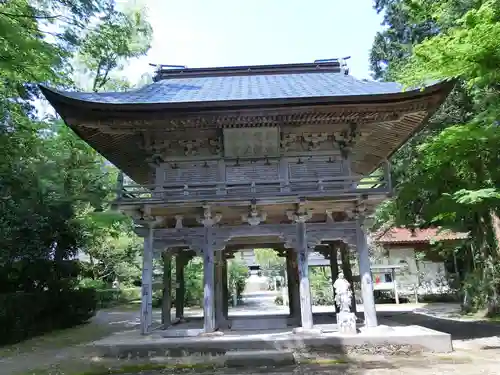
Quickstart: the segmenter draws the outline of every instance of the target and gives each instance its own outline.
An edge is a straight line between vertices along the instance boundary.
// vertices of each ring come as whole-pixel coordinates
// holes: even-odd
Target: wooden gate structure
[[[404,91],[399,84],[359,80],[349,75],[338,59],[313,63],[213,68],[176,68],[158,67],[153,83],[133,91],[96,93],[62,92],[41,86],[45,96],[72,130],[128,176],[120,179],[115,206],[135,219],[138,226],[137,233],[144,238],[141,320],[143,333],[150,333],[152,325],[152,259],[161,254],[169,273],[172,254],[176,254],[178,313],[182,317],[183,267],[188,257],[197,254],[204,258],[204,331],[210,333],[228,326],[227,275],[227,260],[238,249],[256,247],[272,247],[287,259],[290,301],[290,322],[305,330],[313,328],[307,254],[311,251],[320,251],[327,256],[336,243],[342,242],[358,254],[365,325],[370,328],[377,325],[369,257],[363,220],[392,191],[388,159],[426,120],[446,98],[452,87],[452,83],[438,83],[418,90]],[[170,290],[164,290],[164,327],[170,324]]]

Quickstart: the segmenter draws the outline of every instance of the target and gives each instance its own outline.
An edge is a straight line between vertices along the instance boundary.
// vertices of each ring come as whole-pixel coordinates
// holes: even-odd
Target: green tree
[[[463,256],[470,254],[471,260],[463,262],[470,265],[463,285],[466,297],[474,294],[476,299],[465,298],[477,307],[488,306],[492,313],[498,309],[499,275],[498,263],[499,251],[498,243],[499,235],[497,226],[499,203],[499,129],[497,125],[499,106],[498,92],[500,32],[500,4],[499,0],[477,1],[452,1],[403,0],[384,2],[383,6],[404,14],[410,25],[432,24],[434,33],[414,42],[399,63],[389,68],[391,76],[409,85],[422,85],[430,79],[446,80],[455,79],[459,84],[447,104],[431,120],[428,130],[421,133],[397,153],[395,159],[396,171],[405,170],[395,177],[397,182],[395,199],[380,208],[378,224],[390,218],[393,223],[419,226],[440,225],[457,230],[470,231],[472,252],[463,252]],[[401,41],[396,38],[392,41],[397,45]]]
[[[282,258],[280,258],[274,249],[260,248],[262,249],[254,249],[254,253],[256,262],[260,267],[264,276],[271,277],[284,276],[284,263]]]
[[[2,214],[0,220],[0,244],[3,250],[0,256],[0,263],[5,266],[23,258],[67,259],[82,250],[97,251],[95,244],[100,243],[112,253],[99,252],[102,259],[96,261],[101,268],[109,269],[113,251],[118,261],[113,263],[114,273],[127,274],[125,266],[132,258],[135,240],[130,222],[124,223],[123,218],[105,213],[113,194],[116,170],[56,118],[39,119],[32,102],[40,97],[36,84],[43,83],[58,87],[74,87],[72,67],[76,55],[82,61],[79,68],[84,67],[98,89],[115,84],[108,78],[116,74],[128,59],[144,54],[148,49],[152,30],[144,17],[144,11],[140,8],[117,10],[114,1],[100,0],[45,0],[37,1],[15,0],[0,3],[0,29],[4,37],[0,41],[2,52],[0,75],[0,112],[2,123],[0,130],[0,169],[2,176],[0,187],[0,205]],[[98,69],[95,63],[100,61],[106,66]],[[99,275],[107,274],[100,269]]]

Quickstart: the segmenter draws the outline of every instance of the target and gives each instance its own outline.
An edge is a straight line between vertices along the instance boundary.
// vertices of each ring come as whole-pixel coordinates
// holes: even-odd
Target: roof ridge
[[[177,67],[173,67],[165,65],[158,65],[153,80],[155,82],[167,79],[174,78],[208,77],[227,76],[255,75],[266,74],[280,74],[303,73],[328,72],[337,73],[342,73],[343,71],[340,60],[333,59],[324,62],[304,63],[278,64],[258,65],[236,66],[198,68]]]

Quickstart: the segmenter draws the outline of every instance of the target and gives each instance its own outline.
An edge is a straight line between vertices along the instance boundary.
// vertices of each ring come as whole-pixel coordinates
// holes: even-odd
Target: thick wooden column
[[[297,231],[297,242],[298,264],[300,298],[301,321],[303,329],[313,329],[313,321],[310,286],[308,272],[308,253],[309,255],[306,233],[306,225],[305,223],[306,217],[299,216],[296,221]]]
[[[292,291],[292,281],[293,275],[292,277],[293,268],[291,256],[291,251],[287,250],[285,255],[286,263],[286,272],[287,290],[288,296],[289,316],[292,317],[293,315],[293,311],[292,298],[293,300]]]
[[[204,266],[204,307],[203,305],[204,313],[204,329],[207,334],[215,331],[215,313],[214,309],[215,305],[214,294],[214,278],[215,274],[214,261],[214,250],[212,245],[213,229],[210,225],[205,227],[203,252]]]
[[[175,316],[179,321],[184,319],[184,310],[185,288],[185,284],[184,269],[188,259],[186,254],[181,250],[176,256],[175,267],[176,265],[176,289],[175,312]]]
[[[141,313],[140,317],[141,325],[141,334],[147,334],[152,324],[152,282],[153,260],[153,230],[150,226],[148,233],[144,239],[144,245],[143,258],[141,296]]]
[[[351,310],[353,313],[357,313],[355,290],[351,265],[349,253],[349,249],[346,243],[342,242],[339,246],[340,246],[341,259],[342,267],[342,271],[346,280],[348,281],[351,286],[352,291],[351,306]]]
[[[366,327],[376,327],[378,324],[377,320],[375,303],[373,289],[373,284],[370,266],[369,251],[365,233],[362,226],[362,219],[357,219],[357,249],[359,257],[359,265],[361,285],[361,289],[363,301],[365,324]]]
[[[220,219],[219,215],[212,216],[210,206],[203,206],[204,211],[204,215],[199,221],[204,227],[204,235],[202,248],[204,263],[204,327],[205,333],[211,333],[215,331],[215,298],[214,300],[215,287],[214,278],[215,278],[214,255],[214,242],[213,227]]]
[[[287,255],[287,261],[288,293],[289,303],[290,317],[293,323],[298,325],[301,320],[301,312],[299,284],[298,268],[297,253],[294,249],[289,249]]]
[[[224,254],[222,250],[218,250],[220,251],[216,251],[215,256],[216,261],[215,264],[215,327],[217,330],[221,329],[224,323],[224,306],[223,301],[224,297],[223,274],[223,260]]]
[[[163,268],[163,283],[162,306],[162,310],[161,319],[164,329],[171,325],[171,317],[172,295],[171,297],[172,279],[171,275],[172,273],[172,256],[167,252],[162,252]]]
[[[222,301],[223,305],[223,316],[226,322],[228,321],[229,317],[228,318],[229,299],[228,278],[228,265],[227,261],[226,254],[223,254],[222,267],[222,277],[223,293],[223,297]]]
[[[333,286],[338,277],[338,256],[337,258],[338,250],[338,246],[336,243],[332,243],[329,247],[330,247],[330,253],[329,257],[331,276],[333,299],[333,301],[335,301],[335,295],[336,295],[334,286]],[[339,309],[335,302],[334,302],[335,312],[338,313]]]

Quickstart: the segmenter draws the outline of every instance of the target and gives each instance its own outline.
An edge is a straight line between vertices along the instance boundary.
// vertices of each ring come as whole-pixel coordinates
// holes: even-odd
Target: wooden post
[[[306,223],[305,225],[306,216],[297,216],[297,241],[298,263],[299,283],[300,299],[301,321],[303,329],[313,329],[313,321],[310,286],[308,272],[308,253],[309,255],[306,233]]]
[[[117,196],[117,200],[119,200],[123,198],[124,182],[124,175],[122,171],[120,170],[117,177],[117,185],[116,190]]]
[[[171,310],[172,300],[171,295],[172,279],[171,275],[172,267],[172,256],[167,252],[162,252],[163,266],[163,283],[162,306],[162,311],[161,320],[163,325],[163,329],[166,329],[171,323]]]
[[[224,313],[223,300],[224,296],[223,285],[223,252],[224,251],[220,250],[215,253],[216,262],[215,263],[215,326],[216,329],[221,329],[223,324],[224,318]]]
[[[330,245],[330,260],[329,258],[330,263],[331,279],[332,285],[333,297],[335,312],[338,313],[340,308],[336,305],[335,300],[336,295],[335,290],[333,286],[338,277],[338,257],[337,259],[338,249],[337,244],[333,243],[331,244]]]
[[[288,255],[287,259],[289,263],[288,285],[289,293],[289,300],[290,316],[294,324],[298,324],[301,318],[301,311],[300,296],[299,285],[297,253],[295,250],[292,249],[288,251]]]
[[[176,257],[176,263],[175,261],[176,271],[176,291],[175,312],[176,318],[180,320],[184,320],[184,310],[185,288],[185,281],[184,272],[185,266],[187,262],[187,257],[183,250],[180,250]]]
[[[229,318],[228,316],[229,300],[228,302],[229,297],[228,282],[228,265],[226,256],[223,253],[222,272],[223,296],[223,301],[222,299],[223,307],[223,315],[226,322],[227,322]]]
[[[288,296],[289,316],[292,317],[293,315],[293,302],[292,304],[293,298],[292,292],[293,284],[292,286],[293,281],[293,277],[292,275],[293,269],[291,250],[287,250],[285,255],[286,259],[286,268],[287,290]]]
[[[396,277],[396,273],[394,268],[392,268],[391,271],[392,275],[393,287],[395,298],[396,305],[400,303],[399,299],[399,295],[397,286]]]
[[[351,308],[353,313],[357,312],[356,304],[355,289],[349,255],[349,251],[348,247],[346,243],[342,242],[340,245],[341,260],[342,266],[342,271],[346,280],[348,281],[351,286],[352,291],[352,295]]]
[[[204,329],[206,333],[210,333],[215,330],[214,297],[214,250],[212,244],[212,232],[213,230],[211,226],[205,226],[203,253],[204,263]]]
[[[377,320],[375,303],[373,289],[373,284],[370,266],[369,251],[365,233],[362,226],[362,219],[357,219],[357,249],[359,257],[359,264],[361,288],[364,309],[365,327],[376,327],[378,324]]]
[[[143,264],[142,272],[141,301],[141,313],[140,317],[141,323],[141,334],[147,334],[152,323],[152,302],[150,304],[152,292],[152,283],[153,249],[153,231],[152,227],[149,227],[148,233],[144,239]]]

